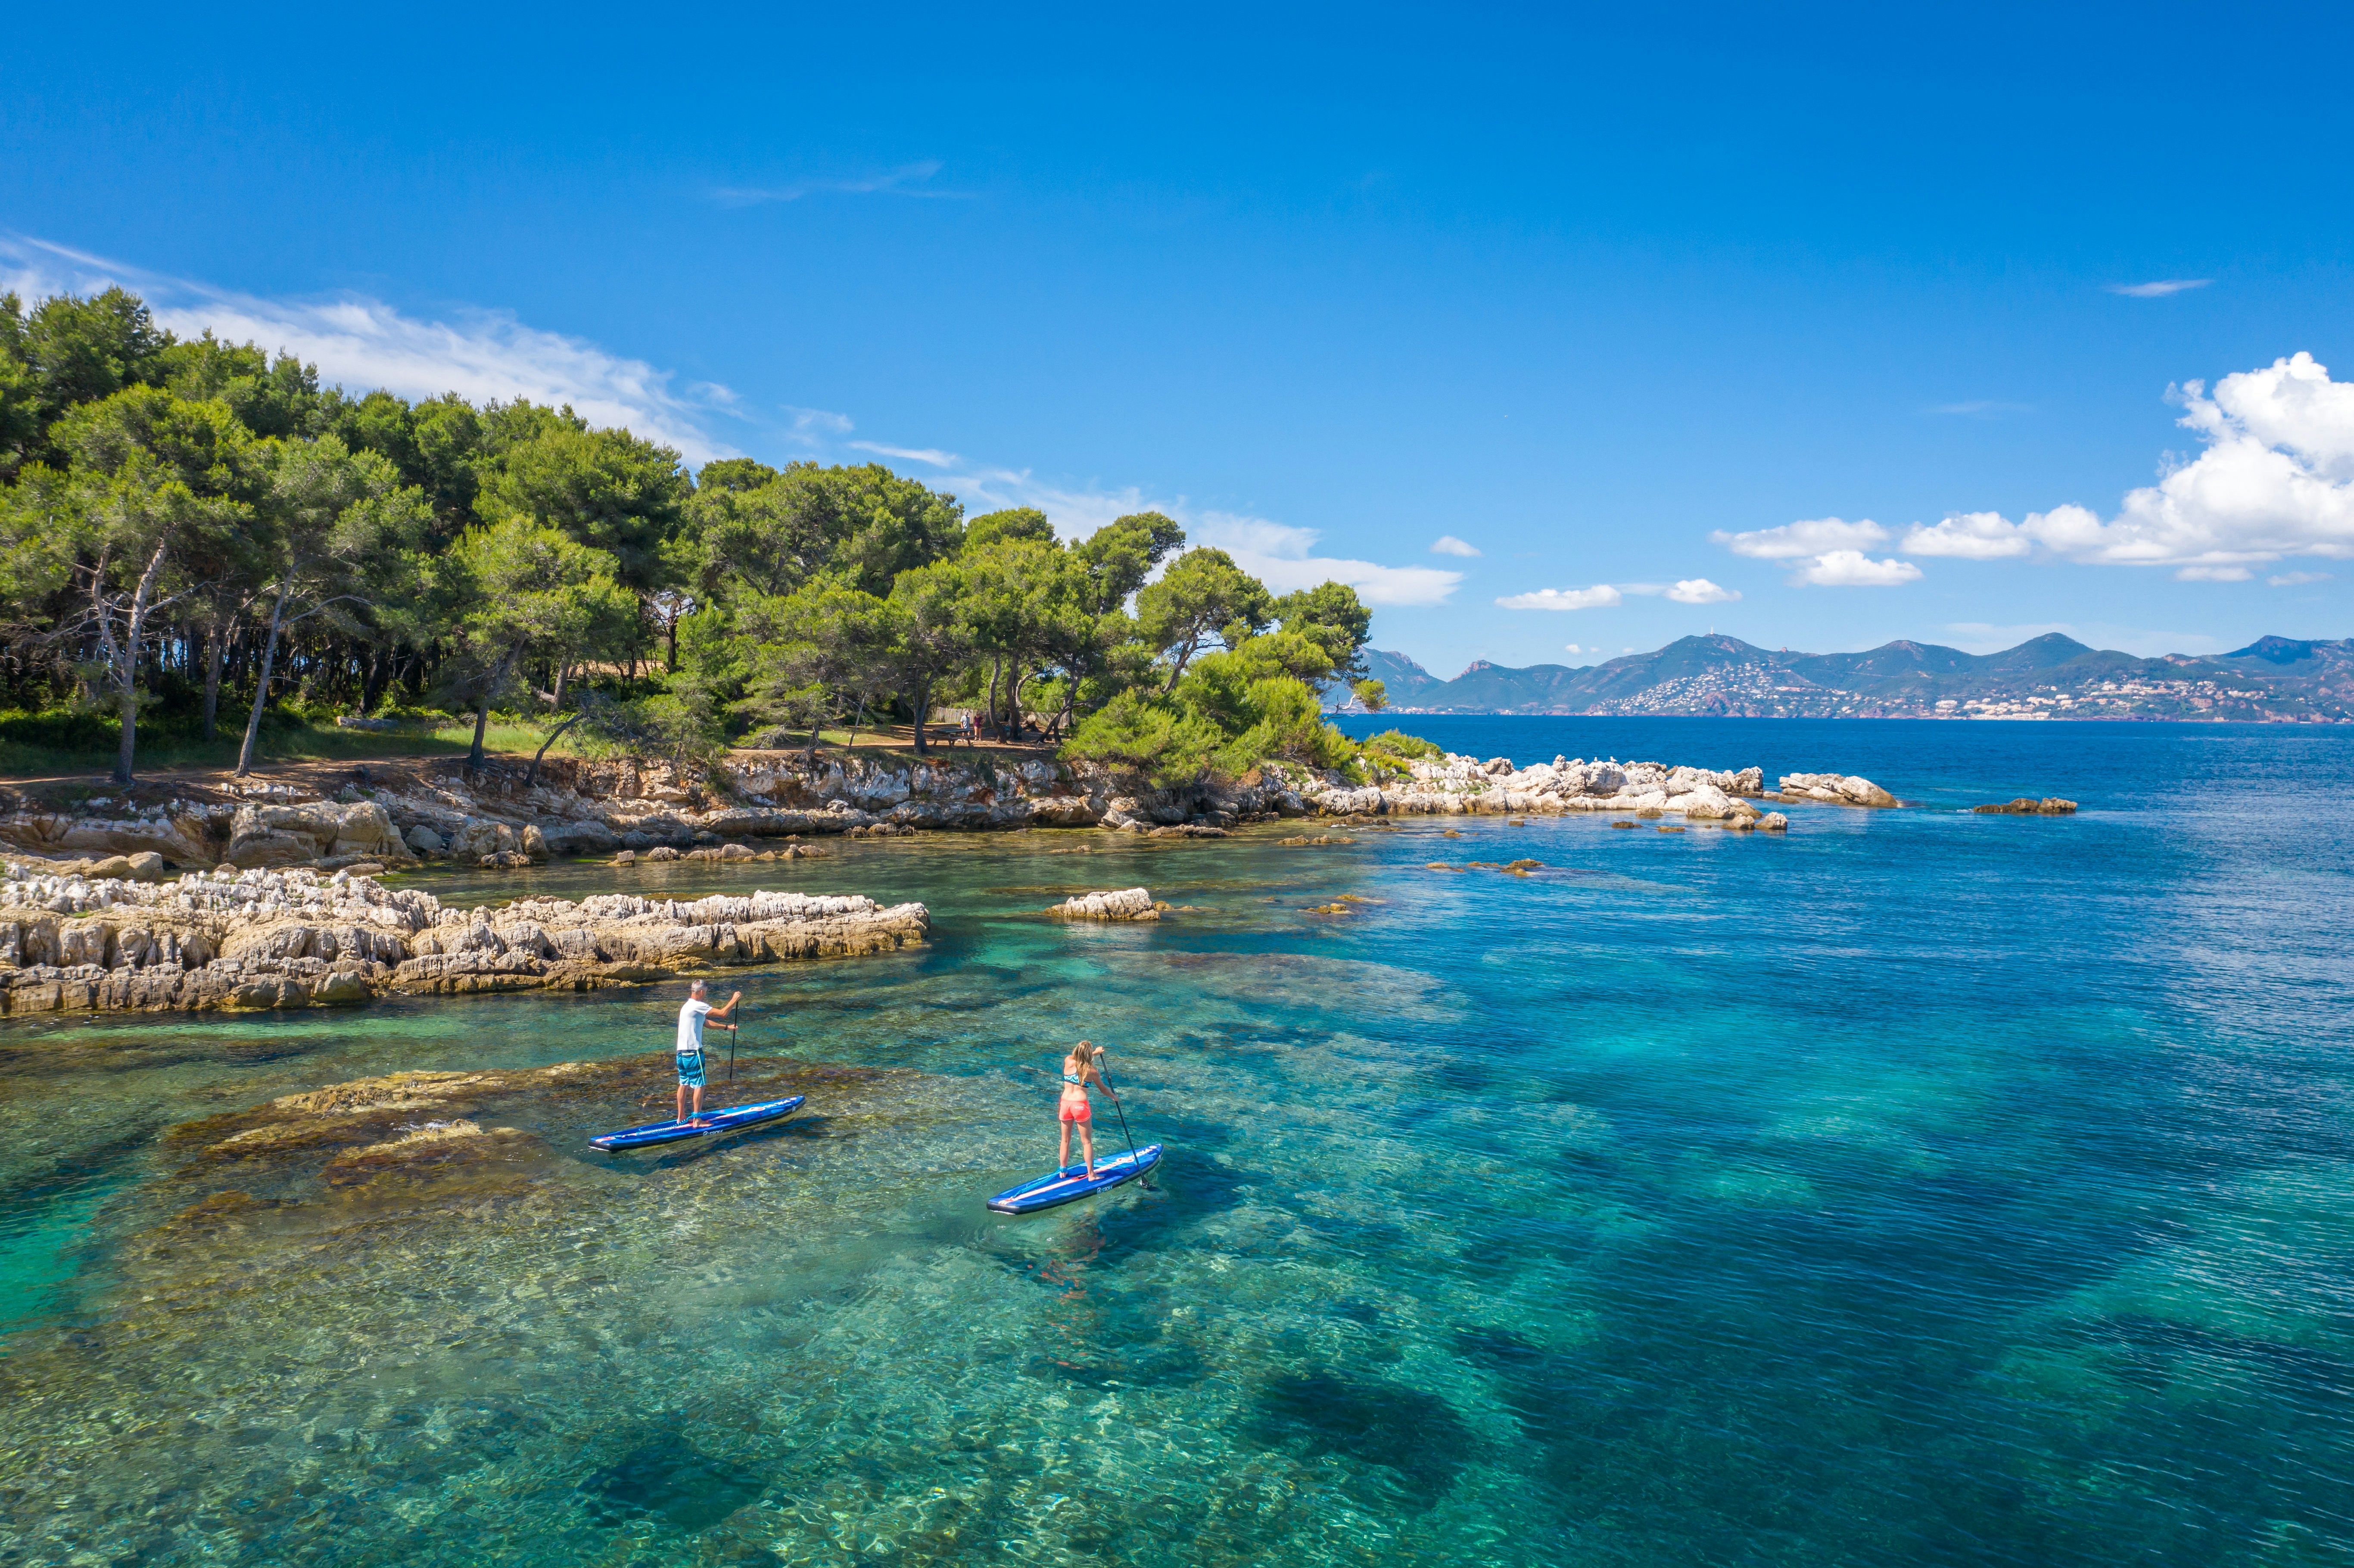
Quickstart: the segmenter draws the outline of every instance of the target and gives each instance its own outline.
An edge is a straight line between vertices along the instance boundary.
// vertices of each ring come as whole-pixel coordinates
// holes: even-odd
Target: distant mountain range
[[[1443,682],[1401,653],[1368,652],[1370,675],[1385,683],[1390,712],[1627,715],[2185,719],[2354,722],[2354,639],[2312,641],[2268,636],[2232,653],[2204,657],[2172,654],[2143,659],[2049,633],[2001,652],[1977,656],[1946,647],[1900,640],[1858,654],[1811,654],[1764,649],[1727,635],[1684,637],[1658,651],[1578,668],[1546,663],[1516,670],[1477,660],[1457,678]],[[1328,707],[1341,707],[1348,691],[1337,685],[1326,693]]]

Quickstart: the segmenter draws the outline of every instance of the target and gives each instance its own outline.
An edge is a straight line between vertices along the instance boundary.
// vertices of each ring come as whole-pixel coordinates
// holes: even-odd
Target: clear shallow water
[[[1899,813],[1795,808],[1789,837],[1614,830],[1596,820],[1412,823],[1341,846],[1114,842],[1090,832],[843,844],[831,861],[637,876],[680,891],[769,884],[926,899],[938,940],[899,957],[750,972],[746,1088],[808,1087],[808,1121],[674,1157],[596,1158],[586,1133],[642,1118],[677,1001],[670,991],[476,999],[255,1021],[40,1022],[0,1032],[0,1562],[664,1563],[2328,1563],[2354,1552],[2354,1227],[2349,1222],[2348,736],[2275,728],[1412,718],[1405,726],[1480,755],[1611,755],[1863,772],[1925,808]],[[352,1181],[321,1156],[222,1161],[174,1127],[374,1073],[627,1060],[643,1080],[509,1095],[482,1118],[521,1129],[505,1164],[446,1179]],[[1079,1034],[1108,1044],[1138,1138],[1171,1145],[1157,1188],[1018,1222],[979,1204],[1052,1157],[1055,1059]],[[1066,928],[1028,914],[1070,890],[1138,884],[1188,911],[1150,928]],[[2076,820],[1973,819],[1956,808],[2027,792],[2080,799]],[[531,879],[575,896],[616,878],[585,866]],[[1543,860],[1527,879],[1426,863]],[[448,880],[444,895],[514,896],[520,883]],[[1304,912],[1347,893],[1371,900],[1343,920]]]

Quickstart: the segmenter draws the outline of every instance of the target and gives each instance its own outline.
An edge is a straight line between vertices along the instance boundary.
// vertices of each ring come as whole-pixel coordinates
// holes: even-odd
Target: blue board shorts
[[[681,1054],[676,1056],[678,1081],[682,1086],[705,1087],[705,1058],[699,1054]]]

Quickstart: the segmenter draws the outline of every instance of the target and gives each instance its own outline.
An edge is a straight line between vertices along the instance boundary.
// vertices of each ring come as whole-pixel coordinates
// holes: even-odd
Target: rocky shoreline
[[[332,798],[280,784],[245,783],[239,794],[191,789],[91,799],[74,810],[46,808],[20,796],[0,811],[0,848],[48,862],[52,874],[148,878],[172,871],[306,868],[366,874],[432,861],[515,869],[554,858],[611,855],[618,865],[677,859],[738,861],[795,858],[825,853],[812,841],[953,831],[1088,828],[1172,837],[1220,837],[1237,825],[1282,818],[1596,812],[1670,815],[1738,830],[1787,828],[1787,817],[1756,802],[1896,807],[1896,798],[1869,780],[1834,774],[1786,774],[1769,792],[1760,768],[1723,770],[1659,762],[1563,758],[1526,765],[1454,755],[1414,762],[1370,784],[1292,764],[1271,763],[1239,779],[1166,790],[1141,790],[1097,767],[948,753],[931,761],[740,753],[707,773],[679,775],[666,767],[555,759],[536,773],[498,763],[470,779],[455,762],[419,768],[355,768]]]
[[[883,952],[924,940],[931,922],[923,904],[882,906],[869,898],[766,892],[679,901],[613,894],[578,901],[525,899],[498,909],[450,909],[419,889],[391,889],[369,876],[297,870],[188,874],[168,883],[53,875],[12,863],[0,885],[0,1013],[196,1011],[356,1005],[390,994],[460,994],[533,989],[583,990],[664,980],[730,966]]]

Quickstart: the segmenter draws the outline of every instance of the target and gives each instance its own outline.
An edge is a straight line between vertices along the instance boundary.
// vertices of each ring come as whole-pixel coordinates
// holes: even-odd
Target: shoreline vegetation
[[[733,748],[822,750],[827,735],[901,726],[919,759],[956,736],[1034,746],[1167,789],[1242,776],[1272,760],[1347,771],[1360,748],[1324,719],[1320,690],[1339,681],[1374,708],[1383,697],[1361,662],[1371,615],[1352,588],[1332,581],[1279,595],[1161,514],[1139,511],[1068,541],[1034,507],[968,516],[959,499],[881,466],[718,460],[690,471],[674,450],[560,408],[345,392],[282,352],[162,331],[139,298],[117,287],[88,298],[0,296],[0,620],[11,657],[0,665],[0,772],[67,773],[111,753],[111,781],[129,788],[155,755],[250,777],[262,758],[463,754],[479,774],[497,737],[517,751],[701,769]]]

